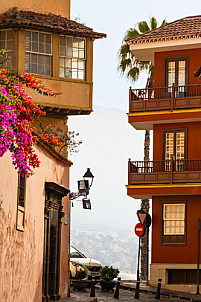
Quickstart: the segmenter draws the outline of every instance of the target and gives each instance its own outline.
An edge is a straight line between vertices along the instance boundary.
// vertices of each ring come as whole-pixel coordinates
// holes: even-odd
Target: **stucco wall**
[[[200,57],[200,49],[191,49],[187,50],[183,50],[155,53],[154,80],[154,86],[157,87],[163,87],[165,86],[164,77],[164,57],[177,56],[182,56],[186,55],[189,56],[189,85],[194,84],[200,84],[200,82],[197,77],[196,79],[194,76],[194,72],[197,71],[200,66],[200,63],[198,58]]]
[[[18,175],[11,163],[10,153],[8,151],[4,157],[0,159],[0,202],[1,206],[0,211],[0,282],[0,301],[3,302],[37,302],[42,300],[43,252],[44,220],[45,185],[45,181],[54,182],[67,188],[69,187],[69,168],[56,160],[38,146],[35,147],[41,163],[40,168],[35,170],[35,174],[28,179],[26,191],[25,218],[25,223],[24,232],[16,230],[17,194]],[[62,224],[61,247],[61,270],[60,291],[63,297],[67,297],[68,285],[68,266],[69,224],[69,219],[67,225]],[[63,212],[69,217],[69,207],[68,198],[64,196],[63,200]]]
[[[0,13],[3,13],[9,9],[13,7],[18,7],[18,9],[25,10],[29,11],[28,10],[40,13],[51,13],[69,18],[70,18],[70,0],[62,0],[58,1],[50,0],[42,0],[44,1],[38,0],[17,0],[19,1],[14,0],[10,0],[8,1],[2,1],[1,4],[0,9]]]
[[[154,196],[152,200],[152,259],[152,263],[170,263],[197,264],[197,232],[198,218],[200,218],[201,206],[200,200],[200,196],[191,196],[186,196]],[[187,244],[184,246],[173,246],[175,245],[162,246],[160,243],[161,229],[161,201],[186,201],[187,213]]]

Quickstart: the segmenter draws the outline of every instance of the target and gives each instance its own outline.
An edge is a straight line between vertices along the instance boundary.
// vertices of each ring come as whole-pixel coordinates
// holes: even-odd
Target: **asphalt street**
[[[134,291],[124,290],[120,290],[119,297],[119,299],[114,299],[114,293],[110,292],[102,292],[100,288],[96,288],[95,294],[96,298],[97,299],[91,298],[90,297],[90,289],[87,288],[86,291],[79,291],[71,289],[71,295],[70,297],[66,299],[60,300],[60,302],[96,302],[94,301],[101,302],[112,302],[123,301],[121,302],[140,301],[150,302],[152,301],[156,302],[155,296],[151,294],[141,294],[140,292],[140,299],[138,300],[134,298]],[[174,298],[176,299],[172,298],[171,299],[161,295],[161,297],[160,301],[181,301],[187,301],[182,299]]]

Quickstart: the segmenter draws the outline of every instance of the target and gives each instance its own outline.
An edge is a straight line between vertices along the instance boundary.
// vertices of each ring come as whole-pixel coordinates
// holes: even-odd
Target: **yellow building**
[[[37,153],[41,162],[41,166],[35,172],[25,183],[22,178],[18,176],[12,164],[9,152],[0,161],[0,222],[1,226],[0,231],[0,301],[26,302],[31,301],[44,301],[57,300],[61,297],[66,297],[69,293],[69,276],[68,272],[70,213],[68,196],[69,190],[69,169],[72,163],[67,159],[67,151],[63,149],[62,153],[48,146],[40,140],[35,147]],[[32,73],[42,80],[45,86],[63,94],[53,98],[40,95],[31,89],[27,89],[32,98],[43,105],[47,114],[42,120],[43,124],[56,126],[66,133],[67,129],[66,123],[68,115],[88,115],[92,110],[92,98],[93,80],[92,76],[93,64],[93,40],[105,37],[105,34],[98,33],[89,28],[70,19],[70,0],[61,0],[57,2],[53,0],[46,1],[32,0],[11,0],[1,3],[0,12],[0,48],[6,50],[5,56],[13,58],[10,63],[17,74]]]

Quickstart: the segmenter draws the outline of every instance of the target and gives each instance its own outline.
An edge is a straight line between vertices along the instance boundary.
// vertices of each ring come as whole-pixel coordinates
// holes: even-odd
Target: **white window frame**
[[[60,35],[60,38],[63,37],[68,38],[84,40],[84,58],[75,57],[71,56],[64,56],[60,54],[60,49],[59,49],[59,63],[61,59],[63,58],[65,63],[65,59],[71,59],[71,77],[66,77],[65,74],[65,67],[61,66],[60,67],[60,62],[59,65],[59,77],[62,78],[76,80],[86,81],[86,41],[87,43],[86,38],[81,37],[77,37],[66,35]],[[73,71],[72,65],[72,61],[75,60],[79,61],[79,60],[84,62],[84,77],[83,79],[79,79],[78,75],[76,78],[72,77],[72,69]],[[61,76],[60,73],[60,68],[63,68],[64,70],[64,76]],[[78,74],[79,68],[76,68],[77,72],[77,76]],[[60,48],[61,43],[60,45],[60,39],[59,40],[59,48]],[[81,68],[80,70],[82,70]]]
[[[39,75],[46,76],[52,76],[52,66],[53,48],[52,43],[53,45],[53,40],[52,33],[48,32],[32,30],[28,29],[26,29],[25,32],[25,65],[28,64],[29,64],[29,72],[25,70],[25,72],[37,74]],[[32,35],[32,33],[35,32],[39,34],[42,33],[42,34],[46,34],[50,35],[51,39],[50,46],[51,48],[50,53],[40,52],[39,53],[39,49],[37,52],[32,50],[26,50],[26,31],[32,32],[31,33],[31,37]],[[50,67],[49,65],[50,70],[50,74],[39,73],[35,73],[30,70],[30,66],[31,62],[29,59],[29,62],[26,62],[26,53],[31,54],[29,55],[34,54],[39,55],[46,56],[50,58]],[[37,57],[37,70],[38,68],[38,55]],[[38,40],[38,46],[40,42]],[[32,38],[31,41],[29,42],[32,42]]]
[[[164,203],[163,206],[163,234],[166,235],[185,235],[185,211],[186,207],[185,203]],[[179,217],[172,217],[166,218],[165,216],[166,212],[167,212],[165,208],[168,207],[174,207],[176,206],[181,206],[183,209],[183,217],[177,218]],[[166,232],[166,228],[165,223],[167,221],[172,222],[183,221],[183,231],[181,232],[176,232],[176,230],[173,232]],[[171,211],[170,214],[174,212],[172,211]]]

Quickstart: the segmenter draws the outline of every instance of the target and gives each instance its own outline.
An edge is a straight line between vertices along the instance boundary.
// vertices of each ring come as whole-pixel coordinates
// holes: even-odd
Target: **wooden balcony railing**
[[[184,183],[201,182],[201,159],[186,159],[184,160],[171,160],[149,161],[133,161],[129,160],[128,165],[128,185],[137,184],[163,184]]]
[[[163,110],[172,110],[194,108],[201,108],[201,84],[196,84],[194,85],[187,85],[167,87],[148,88],[142,89],[134,89],[130,88],[129,95],[129,112],[141,112]]]

